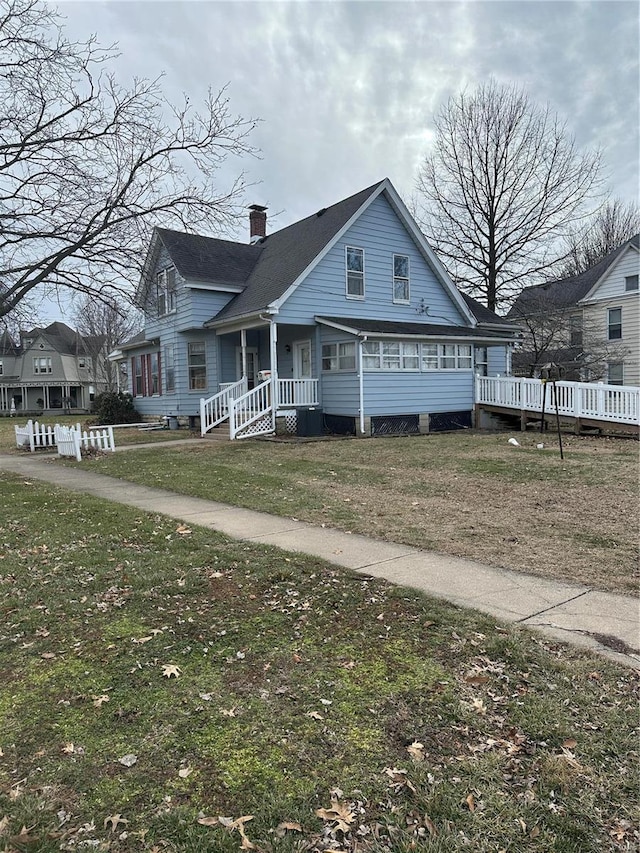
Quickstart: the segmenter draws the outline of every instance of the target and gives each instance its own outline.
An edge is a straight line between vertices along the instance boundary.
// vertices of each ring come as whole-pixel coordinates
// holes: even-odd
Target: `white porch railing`
[[[282,408],[300,406],[313,406],[318,405],[318,379],[278,379],[278,408]]]
[[[272,399],[272,380],[268,379],[235,399],[229,399],[229,432],[231,440],[269,433],[274,431]]]
[[[627,424],[640,425],[640,387],[559,381],[555,383],[559,414],[579,418],[587,418]],[[542,380],[510,377],[476,377],[476,403],[529,411],[542,412],[543,386]],[[555,401],[551,382],[547,382],[545,410],[551,413],[555,411]]]
[[[205,435],[209,431],[227,418],[229,413],[229,402],[247,393],[247,379],[245,377],[234,383],[221,383],[219,392],[211,397],[206,399],[201,397],[200,404],[200,415],[201,435]]]

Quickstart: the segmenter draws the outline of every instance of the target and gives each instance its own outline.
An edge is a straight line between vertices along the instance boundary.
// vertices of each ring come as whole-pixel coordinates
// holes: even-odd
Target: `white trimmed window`
[[[354,371],[356,367],[355,342],[343,342],[345,343],[322,344],[322,371]]]
[[[133,386],[134,396],[144,396],[143,369],[143,356],[135,356],[133,359],[133,375],[134,381]]]
[[[188,358],[189,390],[203,390],[207,388],[206,367],[206,351],[204,342],[192,342],[188,344]]]
[[[364,249],[347,246],[345,250],[346,266],[346,297],[352,298],[364,299],[365,294],[364,275]]]
[[[149,373],[149,381],[148,392],[151,396],[160,394],[160,363],[159,352],[150,354],[148,367]]]
[[[476,346],[474,349],[475,373],[480,376],[488,376],[488,348],[485,346]]]
[[[625,277],[625,292],[637,291],[639,288],[639,278],[638,273],[634,275],[628,276]]]
[[[404,255],[399,255],[393,254],[393,302],[405,304],[409,303],[410,299],[410,284],[409,257]]]
[[[608,310],[608,340],[618,340],[622,338],[622,308],[612,308]]]
[[[174,311],[176,307],[176,271],[174,267],[170,267],[157,273],[156,282],[156,300],[158,316],[162,316]]]
[[[3,375],[4,372],[3,363],[4,362],[0,361],[0,375]]]
[[[624,366],[622,362],[618,363],[609,363],[607,366],[607,370],[608,384],[617,385],[624,385]]]
[[[174,345],[167,345],[164,349],[165,388],[167,392],[175,392],[175,362]]]
[[[368,370],[401,370],[405,371],[460,370],[471,370],[473,366],[473,345],[424,343],[401,341],[366,341],[363,345],[363,369]]]
[[[92,361],[90,357],[84,356],[80,356],[78,359],[78,368],[90,370],[92,366]]]
[[[45,374],[52,373],[52,361],[51,357],[33,357],[33,370],[34,374]]]

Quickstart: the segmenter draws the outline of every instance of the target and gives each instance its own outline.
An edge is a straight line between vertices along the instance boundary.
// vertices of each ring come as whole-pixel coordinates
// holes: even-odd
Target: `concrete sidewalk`
[[[477,562],[372,539],[294,520],[173,493],[169,491],[133,484],[83,469],[62,466],[52,455],[0,455],[0,469],[69,489],[213,529],[234,538],[277,546],[285,550],[304,552],[344,567],[387,579],[396,584],[411,587],[461,606],[474,608],[508,622],[522,624],[564,641],[589,648],[625,664],[640,669],[640,602],[635,598],[612,594],[485,565]]]

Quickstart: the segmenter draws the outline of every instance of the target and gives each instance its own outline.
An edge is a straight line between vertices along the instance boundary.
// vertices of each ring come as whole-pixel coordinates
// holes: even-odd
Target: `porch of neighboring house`
[[[21,382],[17,379],[16,382],[0,384],[0,412],[16,413],[45,411],[74,413],[89,411],[95,391],[93,386],[62,384],[58,382],[43,382],[37,383]]]
[[[200,431],[203,436],[227,422],[231,440],[276,433],[279,421],[284,431],[297,433],[299,412],[315,409],[319,406],[318,351],[315,326],[278,326],[274,321],[218,332],[219,346],[220,383],[218,393],[200,400]]]

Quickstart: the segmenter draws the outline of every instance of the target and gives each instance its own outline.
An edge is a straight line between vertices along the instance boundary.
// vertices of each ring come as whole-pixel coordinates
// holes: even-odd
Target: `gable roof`
[[[21,339],[42,337],[58,354],[76,355],[80,354],[85,355],[90,354],[100,348],[104,340],[102,336],[91,336],[85,337],[62,322],[57,321],[45,327],[36,327],[27,331],[21,331]]]
[[[508,318],[525,316],[530,312],[540,311],[541,307],[561,309],[574,305],[582,299],[587,296],[609,269],[613,266],[628,247],[632,246],[636,249],[640,249],[640,235],[635,235],[606,256],[599,262],[578,275],[564,278],[525,288],[518,296],[507,315]]]
[[[244,285],[259,258],[262,251],[262,246],[238,243],[209,237],[166,229],[156,228],[156,232],[170,255],[180,275],[187,280],[214,281]]]
[[[14,342],[6,329],[0,334],[0,355],[11,356],[15,356],[19,354],[19,348]]]

